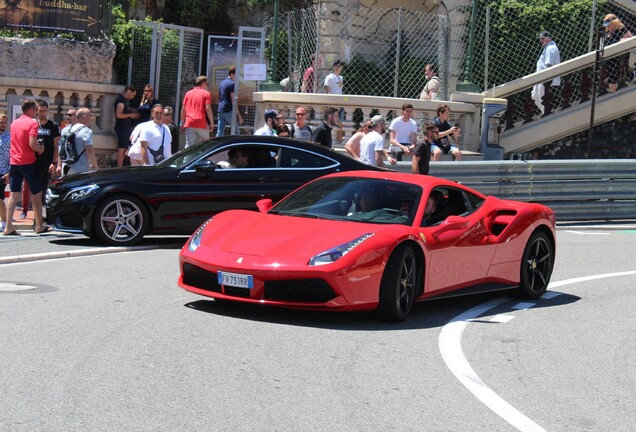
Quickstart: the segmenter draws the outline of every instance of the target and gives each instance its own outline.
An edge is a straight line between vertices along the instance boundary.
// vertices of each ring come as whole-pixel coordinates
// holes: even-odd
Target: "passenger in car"
[[[228,153],[228,161],[222,161],[217,164],[218,167],[223,168],[244,168],[249,166],[250,162],[250,158],[249,153],[245,150],[238,148],[231,148]]]
[[[421,226],[429,226],[442,220],[443,215],[445,208],[445,198],[441,191],[437,190],[433,190],[429,195],[425,208],[424,216],[422,222]]]

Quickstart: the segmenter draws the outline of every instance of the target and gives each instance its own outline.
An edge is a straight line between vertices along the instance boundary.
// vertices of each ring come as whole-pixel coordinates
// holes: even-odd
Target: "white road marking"
[[[610,233],[602,232],[583,231],[567,230],[566,231],[566,232],[582,235],[610,235]]]
[[[544,299],[551,299],[558,296],[562,294],[562,293],[555,291],[546,291],[542,296],[541,298]]]
[[[490,319],[491,322],[502,323],[506,323],[515,318],[514,317],[513,315],[498,314]]]
[[[520,302],[515,305],[511,306],[511,309],[520,310],[526,310],[536,306],[536,303],[524,302]]]
[[[464,355],[461,343],[461,337],[464,330],[471,320],[483,315],[487,311],[508,301],[508,297],[502,297],[479,305],[457,316],[447,323],[441,330],[438,343],[440,352],[444,361],[451,371],[466,388],[479,400],[508,423],[520,431],[525,432],[546,431],[544,429],[504,400],[485,384],[474,371]],[[557,288],[562,286],[606,278],[636,275],[636,271],[625,271],[567,279],[562,281],[551,283],[549,289]]]

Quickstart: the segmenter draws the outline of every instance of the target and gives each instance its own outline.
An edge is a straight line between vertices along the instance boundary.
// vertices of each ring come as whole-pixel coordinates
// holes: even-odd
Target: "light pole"
[[[599,77],[599,65],[602,63],[604,55],[605,35],[605,27],[602,26],[597,29],[597,41],[596,54],[592,79],[593,81],[590,117],[590,123],[588,133],[588,137],[587,158],[591,159],[593,130],[594,125],[595,107],[597,92]]]
[[[460,92],[469,92],[476,93],[480,92],[479,86],[473,83],[473,66],[474,50],[475,30],[477,15],[477,0],[472,0],[472,8],[469,32],[469,37],[468,50],[464,75],[464,81],[456,85],[456,90]]]
[[[279,0],[274,0],[274,15],[273,17],[274,21],[272,43],[272,48],[270,52],[268,79],[267,83],[263,83],[259,86],[259,90],[264,91],[280,91],[281,89],[279,82],[275,81],[275,75],[277,64],[277,51],[278,29]]]

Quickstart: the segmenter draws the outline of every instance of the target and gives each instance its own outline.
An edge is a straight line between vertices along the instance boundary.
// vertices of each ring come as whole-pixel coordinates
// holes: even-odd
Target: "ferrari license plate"
[[[218,272],[218,283],[224,285],[243,288],[247,288],[251,289],[254,287],[253,282],[253,276],[233,273],[223,272]]]

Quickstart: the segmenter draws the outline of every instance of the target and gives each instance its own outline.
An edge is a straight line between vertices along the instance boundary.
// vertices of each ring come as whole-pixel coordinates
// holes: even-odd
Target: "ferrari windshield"
[[[395,224],[412,225],[422,194],[422,187],[406,183],[384,180],[353,177],[321,178],[301,188],[273,207],[269,212],[274,214],[303,217],[385,224]]]

